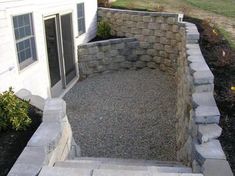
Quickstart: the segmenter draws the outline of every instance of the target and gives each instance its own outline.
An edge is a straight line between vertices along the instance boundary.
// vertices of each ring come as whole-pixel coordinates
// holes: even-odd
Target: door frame
[[[57,44],[58,56],[60,73],[61,79],[59,82],[61,81],[62,85],[62,90],[60,90],[60,95],[62,95],[66,90],[66,88],[71,87],[71,86],[74,82],[74,80],[77,80],[78,72],[76,65],[75,50],[74,30],[73,19],[73,12],[72,10],[68,10],[63,12],[51,14],[46,16],[43,16],[43,24],[44,36],[46,56],[47,68],[48,72],[49,84],[50,85],[49,90],[51,96],[53,96],[52,89],[56,86],[55,84],[52,88],[51,85],[51,78],[49,64],[49,60],[47,46],[46,32],[45,25],[45,21],[49,19],[55,19]],[[70,14],[71,22],[71,36],[73,41],[71,42],[73,43],[72,47],[73,53],[72,52],[73,59],[75,66],[75,72],[76,74],[73,80],[71,80],[67,85],[66,80],[66,76],[65,67],[63,44],[62,35],[61,16],[65,15],[69,14]]]
[[[62,53],[63,66],[64,80],[64,89],[65,89],[76,79],[78,75],[78,71],[76,65],[76,60],[75,55],[76,57],[75,48],[74,32],[73,17],[73,12],[72,10],[68,10],[63,12],[62,12],[58,14],[59,18],[58,16],[59,22],[60,31],[61,47],[61,51],[64,52],[63,44],[62,33],[61,35],[62,30],[61,19],[62,16],[70,14],[71,22],[71,31],[72,45],[73,43],[72,48],[73,52],[72,55],[74,63],[75,71],[75,77],[68,83],[66,83],[66,75],[64,59],[64,54]]]

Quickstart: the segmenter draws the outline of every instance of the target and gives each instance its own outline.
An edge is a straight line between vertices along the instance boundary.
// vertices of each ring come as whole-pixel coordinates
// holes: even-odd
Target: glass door
[[[50,78],[51,88],[51,96],[54,97],[58,96],[61,94],[63,87],[61,76],[61,67],[59,49],[58,50],[59,46],[58,34],[57,25],[56,16],[54,16],[47,19],[46,18],[44,22],[45,28],[45,33],[47,49],[48,61]]]
[[[61,15],[61,34],[63,50],[64,67],[65,77],[65,85],[68,85],[76,76],[76,70],[74,54],[74,43],[73,36],[72,17],[72,13],[67,13],[69,14]]]

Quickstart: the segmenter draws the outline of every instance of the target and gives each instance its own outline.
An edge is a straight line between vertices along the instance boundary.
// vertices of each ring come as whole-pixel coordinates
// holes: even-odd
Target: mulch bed
[[[201,35],[200,36],[199,44],[205,59],[215,77],[215,98],[219,109],[221,114],[220,126],[224,129],[220,138],[220,141],[230,164],[234,173],[235,173],[235,112],[235,91],[230,88],[235,85],[235,51],[230,47],[228,43],[223,37],[217,30],[217,29],[211,26],[208,22],[197,19],[186,17],[185,20],[196,24]]]
[[[89,42],[89,43],[94,42],[106,40],[112,39],[125,38],[127,37],[113,36],[108,37],[110,38],[105,38],[105,39],[97,36],[90,41]]]
[[[23,150],[29,140],[40,124],[42,119],[42,113],[34,107],[30,107],[29,112],[29,116],[32,120],[31,126],[26,129],[28,130],[23,131],[19,131],[9,130],[2,132],[0,132],[0,176],[4,176],[8,173],[15,162]]]

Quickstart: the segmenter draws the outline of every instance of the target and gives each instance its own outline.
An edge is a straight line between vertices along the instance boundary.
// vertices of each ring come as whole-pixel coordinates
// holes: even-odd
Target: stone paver
[[[112,73],[103,74],[88,78],[78,83],[66,94],[64,98],[67,104],[67,113],[73,132],[75,140],[81,148],[81,155],[84,156],[122,158],[145,159],[175,160],[176,156],[176,137],[175,122],[176,86],[172,78],[165,73],[158,70],[143,69],[136,71],[123,71]]]

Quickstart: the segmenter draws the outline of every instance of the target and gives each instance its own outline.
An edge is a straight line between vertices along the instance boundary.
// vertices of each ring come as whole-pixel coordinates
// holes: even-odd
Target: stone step
[[[44,166],[39,174],[39,176],[203,176],[202,174],[182,173],[162,173],[142,170],[124,170],[118,169],[120,170],[106,169],[95,169],[93,170],[89,169],[85,169],[69,168],[53,167],[45,166],[45,168]]]
[[[91,176],[93,171],[90,169],[84,169],[78,168],[80,169],[74,168],[66,168],[54,167],[44,166],[41,171],[40,170],[39,176]]]
[[[125,170],[136,170],[147,171],[147,170],[155,172],[172,173],[192,173],[192,169],[188,167],[184,167],[182,166],[178,167],[174,166],[175,167],[165,166],[146,166],[126,165],[118,163],[118,164],[105,163],[97,162],[97,161],[89,163],[84,163],[76,162],[72,160],[69,160],[65,161],[55,162],[55,167],[75,168],[90,169],[102,169]]]
[[[104,158],[86,157],[78,157],[73,160],[73,162],[88,163],[96,162],[101,163],[116,164],[125,165],[142,166],[173,166],[171,167],[178,166],[184,166],[181,162],[173,161],[165,161],[153,160],[135,159],[129,159],[111,158]]]
[[[163,173],[153,172],[153,173],[149,171],[142,171],[126,170],[116,170],[100,169],[95,169],[93,172],[92,176],[204,176],[201,174],[183,173]]]

